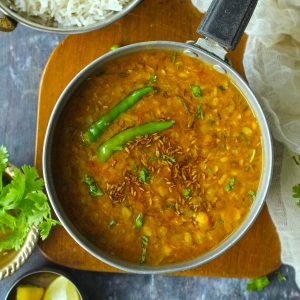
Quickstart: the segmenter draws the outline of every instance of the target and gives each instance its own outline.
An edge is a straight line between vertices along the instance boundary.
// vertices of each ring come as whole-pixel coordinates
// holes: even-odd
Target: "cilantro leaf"
[[[183,196],[186,200],[187,199],[190,197],[190,194],[192,190],[189,188],[185,188],[183,191]]]
[[[137,214],[134,220],[135,228],[139,229],[143,227],[144,222],[144,218],[143,213],[138,213],[140,214]]]
[[[262,277],[251,279],[250,280],[246,287],[247,291],[258,291],[262,290],[270,283],[268,278],[266,277],[268,276],[262,276]]]
[[[148,169],[143,166],[142,166],[139,173],[139,180],[143,183],[149,183],[150,181],[150,173]]]
[[[18,250],[23,244],[27,234],[33,225],[40,225],[40,235],[44,240],[48,235],[52,226],[60,223],[51,218],[51,211],[48,203],[48,199],[46,195],[43,191],[44,184],[43,180],[39,178],[37,170],[33,167],[27,166],[26,165],[21,169],[14,168],[14,173],[10,181],[0,191],[0,231],[5,234],[0,237],[0,251],[13,249]],[[8,157],[7,152],[3,160],[3,147],[0,147],[1,166],[6,165],[5,161]]]
[[[248,192],[248,196],[252,198],[254,201],[256,196],[256,195],[254,191],[252,191],[252,190]]]
[[[39,224],[40,235],[43,241],[44,240],[48,237],[48,236],[53,226],[58,225],[58,224],[61,225],[61,223],[59,221],[48,218],[47,217],[44,221]]]
[[[83,179],[83,181],[88,187],[90,196],[92,197],[103,196],[104,194],[104,193],[99,187],[93,178],[87,175],[85,175]]]
[[[230,178],[228,181],[228,185],[227,183],[224,188],[226,190],[224,191],[230,192],[232,189],[235,183],[235,179],[234,178]]]
[[[110,51],[113,51],[119,48],[120,48],[120,46],[115,44],[116,45],[113,45],[111,46]]]
[[[198,119],[200,118],[202,121],[204,118],[204,113],[202,107],[202,106],[200,103],[197,107],[197,110],[195,114],[195,118]]]
[[[201,97],[202,95],[202,91],[199,85],[192,85],[190,86],[193,96],[196,97]]]
[[[42,178],[40,178],[36,169],[31,167],[27,165],[24,165],[22,168],[23,172],[25,176],[26,180],[25,192],[38,191],[42,191],[44,184],[44,182]]]

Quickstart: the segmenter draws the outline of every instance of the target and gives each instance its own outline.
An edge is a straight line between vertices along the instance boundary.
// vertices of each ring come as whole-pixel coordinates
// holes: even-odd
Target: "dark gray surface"
[[[15,280],[26,272],[46,267],[58,268],[69,274],[78,285],[86,294],[87,298],[92,300],[103,299],[175,299],[211,299],[300,299],[300,291],[294,280],[294,269],[288,266],[284,266],[280,269],[283,274],[287,276],[287,281],[283,283],[278,282],[274,274],[270,275],[271,283],[264,291],[252,293],[246,292],[247,279],[229,279],[219,278],[158,276],[122,274],[115,274],[78,271],[60,267],[52,264],[42,257],[37,248],[34,253],[23,267],[13,276],[0,282],[0,300],[4,299],[5,295]],[[11,161],[20,167],[23,163],[33,164],[35,141],[37,100],[39,80],[43,69],[49,55],[62,38],[61,36],[39,33],[29,29],[19,26],[14,33],[0,33],[0,143],[7,146],[11,155]]]

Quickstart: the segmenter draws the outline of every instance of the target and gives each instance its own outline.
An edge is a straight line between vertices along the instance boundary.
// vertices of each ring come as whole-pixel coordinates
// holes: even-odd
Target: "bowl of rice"
[[[5,16],[5,21],[8,20],[7,16],[24,25],[41,31],[48,32],[66,34],[76,34],[95,30],[106,26],[114,22],[125,15],[135,7],[141,0],[0,0],[0,16],[2,11]]]

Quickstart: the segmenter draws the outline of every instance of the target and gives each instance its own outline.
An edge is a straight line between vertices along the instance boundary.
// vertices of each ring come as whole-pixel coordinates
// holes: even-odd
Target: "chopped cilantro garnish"
[[[110,51],[113,51],[121,47],[118,45],[112,45],[110,49]]]
[[[300,155],[296,155],[292,157],[296,164],[299,165],[300,165]]]
[[[199,85],[192,85],[190,86],[193,96],[196,97],[201,97],[202,95],[202,91]]]
[[[140,213],[136,215],[134,220],[135,228],[139,229],[143,227],[144,222],[144,218],[143,213]]]
[[[200,104],[197,106],[197,110],[195,114],[195,118],[198,119],[200,118],[202,121],[204,118],[204,113],[202,108],[202,104]]]
[[[157,75],[155,74],[151,74],[149,80],[149,82],[154,83],[157,81]]]
[[[104,195],[103,191],[99,188],[97,184],[93,178],[87,175],[85,175],[83,179],[83,181],[88,187],[90,196],[95,197],[99,196],[103,196]]]
[[[147,249],[147,247],[149,243],[149,237],[147,235],[143,235],[141,239],[141,244],[142,252],[140,262],[142,264],[146,261]]]
[[[298,200],[297,205],[299,208],[300,206],[300,183],[297,185],[293,186],[293,197],[297,199]]]
[[[262,277],[251,279],[250,280],[246,287],[247,291],[259,291],[263,289],[270,283],[268,278],[266,277],[268,276],[262,276]]]
[[[143,183],[149,183],[150,181],[150,173],[148,169],[143,166],[142,167],[140,170],[139,175],[139,180]]]
[[[230,192],[232,189],[235,183],[235,179],[233,178],[232,178],[228,180],[228,184],[226,184],[224,188],[226,190],[224,191]]]
[[[173,51],[172,54],[172,63],[175,64],[177,59],[177,52]]]
[[[278,276],[277,277],[278,281],[281,283],[286,281],[286,277],[278,271],[274,273]]]
[[[184,192],[182,193],[184,198],[187,199],[190,197],[190,194],[192,190],[190,188],[186,188],[182,191]]]
[[[118,222],[114,219],[113,219],[109,222],[108,227],[111,228],[114,226],[118,224]]]
[[[6,167],[8,163],[8,154],[7,150],[4,146],[0,146],[0,176],[1,180],[0,193],[0,232],[8,234],[3,238],[0,237],[0,251],[13,249],[17,250],[21,247],[28,232],[33,225],[39,226],[41,239],[46,239],[53,225],[59,224],[59,222],[51,218],[51,212],[47,196],[43,191],[44,185],[43,179],[39,178],[37,170],[33,167],[25,165],[21,169],[15,168],[11,179],[6,185],[2,186],[2,178]]]
[[[248,194],[248,196],[252,198],[254,200],[256,196],[255,192],[253,191],[249,191]]]
[[[46,218],[43,222],[40,223],[39,228],[40,235],[43,241],[44,240],[48,237],[48,236],[53,226],[58,225],[60,225],[60,222],[56,220],[54,220],[50,218]]]

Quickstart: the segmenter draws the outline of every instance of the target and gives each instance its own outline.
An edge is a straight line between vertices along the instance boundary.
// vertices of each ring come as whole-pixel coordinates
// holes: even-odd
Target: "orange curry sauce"
[[[260,128],[254,115],[243,96],[226,75],[220,74],[210,66],[197,59],[178,53],[160,50],[140,52],[123,57],[105,65],[100,72],[84,82],[73,96],[62,118],[55,135],[54,160],[54,176],[57,191],[65,211],[81,233],[100,248],[117,257],[135,263],[142,262],[149,265],[160,265],[190,260],[215,247],[239,227],[247,215],[259,184],[262,165],[262,149]],[[115,153],[104,163],[97,159],[97,147],[115,134],[127,128],[150,122],[170,119],[177,121],[174,126],[159,133],[137,138]],[[94,122],[133,91],[148,85],[154,86],[156,91],[146,95],[135,105],[116,119],[95,143],[88,145],[82,142],[82,133]],[[92,198],[83,179],[86,174],[94,180],[105,195]],[[136,222],[137,215],[140,223],[137,229]]]

